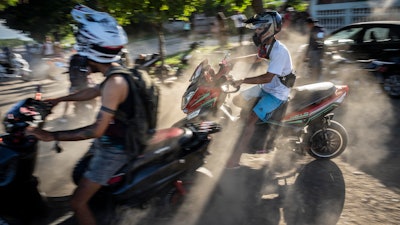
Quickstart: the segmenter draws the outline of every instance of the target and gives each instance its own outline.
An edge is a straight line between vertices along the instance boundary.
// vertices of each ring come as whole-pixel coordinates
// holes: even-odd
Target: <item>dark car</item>
[[[400,54],[400,21],[373,21],[369,22],[363,22],[351,24],[334,31],[324,40],[325,52],[329,55],[330,53],[337,54],[349,60],[367,60],[372,59],[385,60],[389,60],[394,57],[398,57]]]

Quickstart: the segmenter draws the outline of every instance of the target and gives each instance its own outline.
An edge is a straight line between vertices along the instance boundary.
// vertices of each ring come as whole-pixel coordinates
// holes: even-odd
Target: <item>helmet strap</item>
[[[269,46],[266,56],[266,59],[270,59],[270,54],[274,44],[275,44],[276,40],[274,37],[275,36],[272,36],[269,38],[267,39],[269,40],[271,37],[273,38],[273,39],[270,45]]]
[[[259,45],[259,50],[258,55],[259,57],[264,58],[269,60],[270,58],[270,54],[272,50],[274,43],[275,45],[276,40],[275,37],[269,46],[268,44],[268,49],[269,50],[265,49],[265,44],[264,44],[260,46]]]

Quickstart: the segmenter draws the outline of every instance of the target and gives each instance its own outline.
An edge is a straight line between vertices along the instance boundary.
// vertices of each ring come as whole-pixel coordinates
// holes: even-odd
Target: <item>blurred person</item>
[[[227,45],[228,37],[228,28],[226,24],[226,18],[225,14],[221,11],[219,11],[216,16],[216,20],[215,24],[217,28],[217,34],[219,42],[220,47],[223,47]]]
[[[131,154],[125,150],[125,127],[122,121],[115,118],[116,113],[125,113],[128,117],[133,115],[135,106],[131,104],[135,95],[130,90],[129,85],[124,74],[110,73],[111,70],[124,68],[116,62],[120,59],[120,53],[124,45],[128,43],[127,36],[124,30],[117,24],[116,20],[107,13],[99,12],[82,5],[77,5],[71,12],[72,16],[80,25],[76,35],[76,45],[77,53],[85,59],[90,72],[101,72],[106,78],[101,84],[78,91],[66,96],[48,100],[54,106],[63,101],[82,101],[101,97],[101,107],[93,124],[72,130],[55,131],[51,132],[32,127],[26,128],[27,135],[33,135],[43,141],[75,141],[95,138],[90,150],[95,153],[88,168],[72,196],[71,206],[80,225],[95,225],[96,223],[93,213],[88,205],[89,201],[102,186],[106,185],[111,176],[132,158]]]
[[[230,18],[234,21],[234,24],[239,36],[239,44],[242,45],[243,36],[245,32],[245,26],[244,21],[247,19],[246,16],[239,11],[236,11],[236,14],[231,16]]]
[[[86,57],[78,54],[75,54],[70,57],[68,73],[69,77],[70,85],[69,90],[69,94],[72,94],[87,88],[89,87],[88,76],[90,74],[89,69],[91,69],[87,66]],[[66,117],[68,109],[71,104],[71,102],[66,101],[62,118],[61,122],[67,122]],[[80,115],[79,111],[79,107],[83,107],[78,104],[84,104],[83,100],[82,103],[74,104],[74,114],[82,117],[83,120],[83,115]]]
[[[184,32],[186,37],[189,38],[190,36],[191,29],[191,25],[190,21],[185,21],[183,27]]]
[[[319,81],[321,77],[322,69],[322,61],[324,54],[324,44],[325,30],[323,26],[319,25],[318,20],[311,17],[308,17],[306,20],[307,26],[309,30],[309,39],[307,49],[305,55],[305,61],[308,62],[308,66],[310,70],[310,74],[311,80],[315,81]]]
[[[284,30],[290,28],[292,24],[293,19],[294,9],[293,7],[288,7],[285,11],[283,19],[282,29]]]
[[[255,84],[255,85],[243,91],[238,95],[233,98],[233,104],[242,108],[241,116],[246,124],[230,158],[227,163],[226,168],[238,168],[242,152],[247,152],[249,148],[253,148],[252,151],[263,150],[266,134],[266,130],[264,126],[256,132],[256,123],[260,122],[264,123],[268,121],[276,109],[288,100],[290,89],[293,85],[296,77],[293,73],[292,59],[286,46],[279,41],[275,39],[275,35],[281,31],[282,19],[280,15],[275,11],[267,11],[255,15],[251,18],[245,21],[247,27],[256,31],[253,37],[254,42],[258,48],[257,54],[234,58],[229,62],[233,63],[243,61],[253,63],[259,60],[269,60],[269,65],[265,73],[254,77],[248,77],[239,80],[233,81],[235,87],[244,84]],[[250,147],[250,143],[254,145]],[[243,113],[245,110],[247,114]]]
[[[53,57],[55,53],[54,46],[54,44],[51,37],[50,36],[46,36],[45,40],[43,44],[42,55],[45,57]]]

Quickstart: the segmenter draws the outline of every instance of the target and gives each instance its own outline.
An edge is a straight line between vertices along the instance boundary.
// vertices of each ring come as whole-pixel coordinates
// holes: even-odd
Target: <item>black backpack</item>
[[[140,155],[145,148],[147,141],[154,135],[157,124],[157,120],[159,96],[160,90],[151,77],[145,72],[139,71],[133,68],[129,69],[122,67],[113,67],[105,74],[107,78],[112,74],[119,74],[124,75],[124,77],[128,82],[130,90],[133,94],[134,102],[132,102],[134,112],[132,117],[128,117],[125,112],[118,110],[115,114],[115,118],[126,124],[125,145],[126,150],[133,156]]]

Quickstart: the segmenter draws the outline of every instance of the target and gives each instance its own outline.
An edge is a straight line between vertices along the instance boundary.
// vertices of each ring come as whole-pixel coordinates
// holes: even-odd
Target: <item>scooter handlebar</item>
[[[225,93],[235,93],[239,91],[240,90],[240,86],[236,86],[234,85],[234,81],[231,77],[227,77],[227,80],[221,84],[221,90]],[[233,89],[230,88],[232,87]]]

